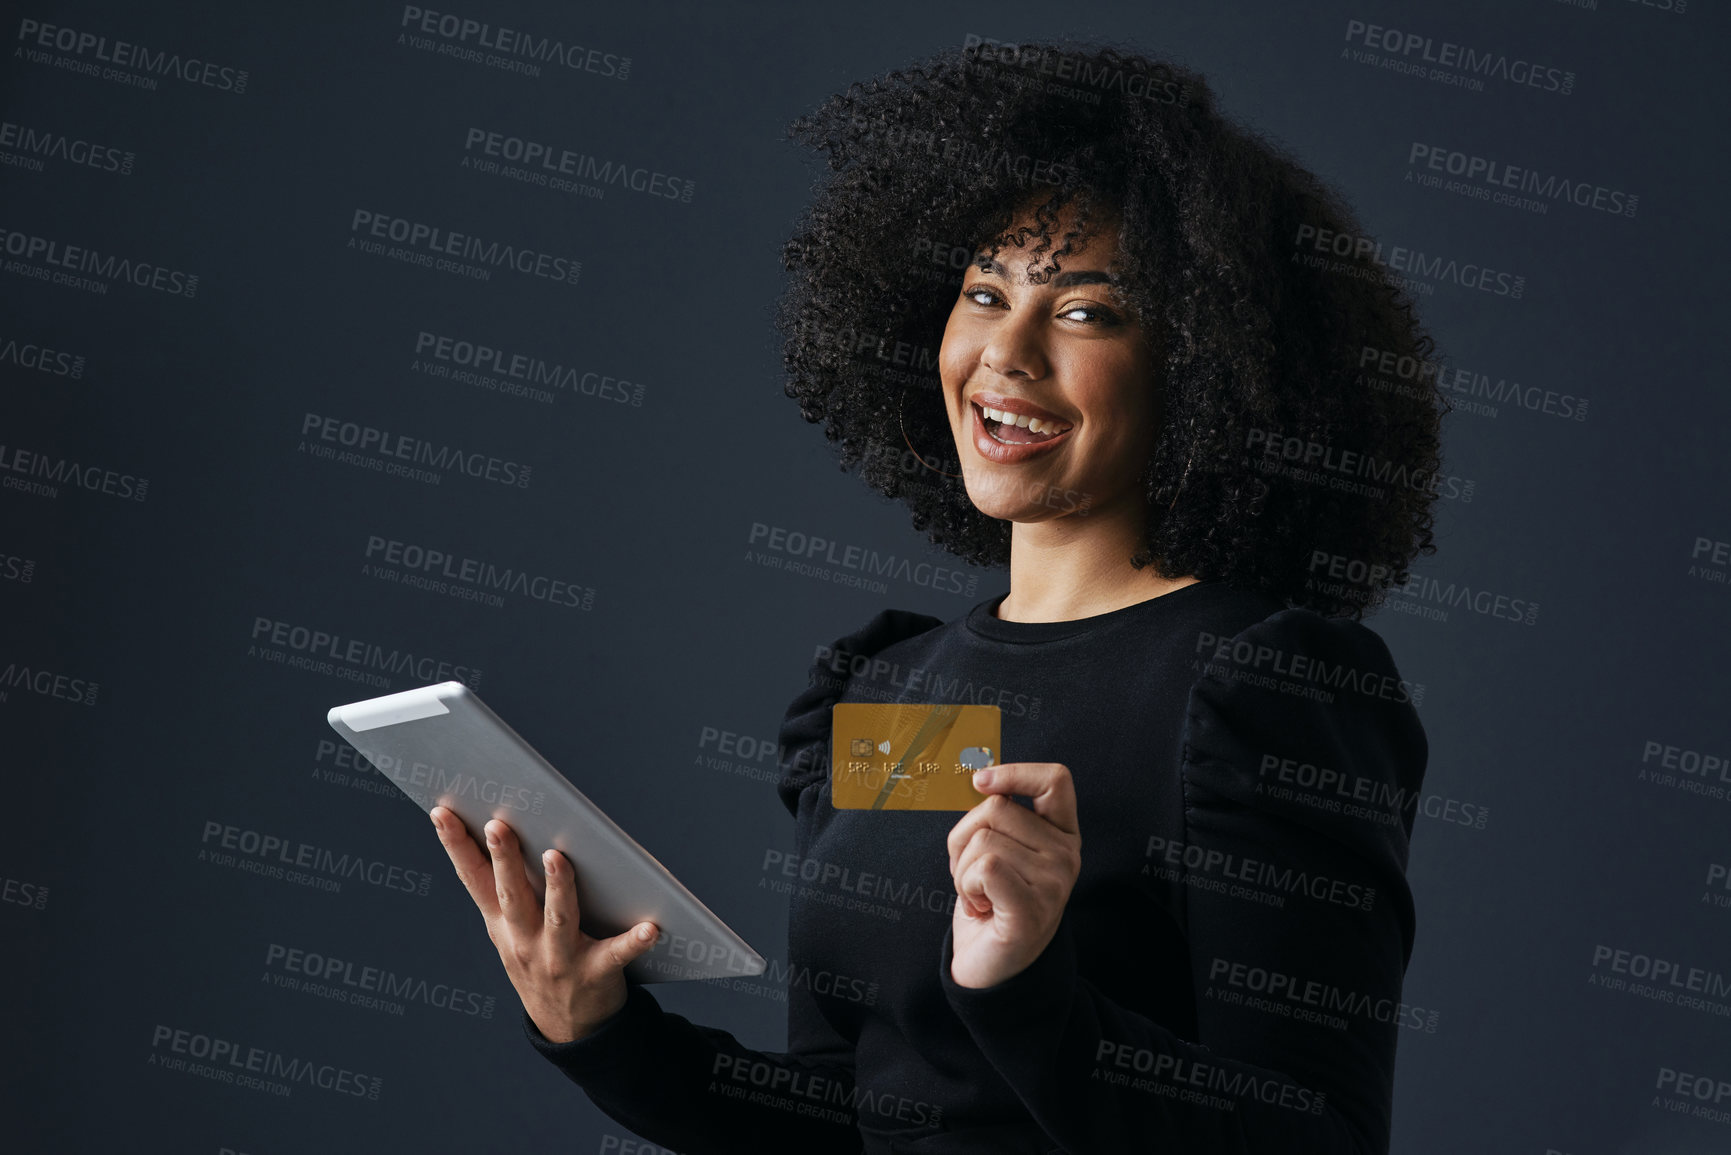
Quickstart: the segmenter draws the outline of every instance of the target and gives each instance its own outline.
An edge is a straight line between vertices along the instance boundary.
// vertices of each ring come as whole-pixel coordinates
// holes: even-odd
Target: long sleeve
[[[689,1155],[777,1152],[799,1155],[815,1152],[857,1153],[861,1148],[853,1107],[853,1070],[842,1051],[829,1052],[829,1063],[809,1054],[758,1051],[745,1047],[729,1032],[694,1024],[682,1016],[664,1011],[645,987],[630,982],[626,1005],[597,1031],[572,1043],[556,1044],[544,1039],[525,1012],[522,1025],[532,1045],[585,1091],[598,1108],[638,1136]],[[790,1043],[796,1041],[792,1021],[814,1015],[808,993],[789,990]]]
[[[808,984],[788,984],[788,1052],[768,1052],[746,1048],[729,1032],[699,1025],[663,1009],[647,988],[629,979],[627,1000],[622,1009],[589,1036],[566,1044],[548,1041],[523,1012],[523,1029],[531,1045],[585,1091],[598,1108],[640,1137],[689,1155],[827,1155],[860,1152],[852,1047],[829,1027]],[[829,710],[845,686],[852,661],[937,621],[924,616],[884,610],[864,626],[818,652],[805,689],[791,702],[782,723],[779,742],[783,773],[777,793],[796,815],[800,788],[828,768]],[[796,853],[805,855],[809,825],[797,823]],[[789,972],[800,973],[802,960],[791,958]]]
[[[1399,1001],[1414,934],[1414,912],[1405,873],[1413,810],[1429,751],[1416,711],[1381,638],[1357,623],[1294,609],[1279,611],[1197,656],[1204,665],[1189,694],[1182,747],[1185,830],[1184,922],[1194,992],[1197,1038],[1188,1039],[1108,998],[1081,974],[1068,919],[1030,967],[992,988],[963,989],[949,978],[953,941],[945,935],[939,983],[976,1042],[1046,1132],[1076,1155],[1108,1152],[1387,1155],[1396,1043],[1401,1026],[1423,1023],[1423,1013]],[[1250,879],[1286,892],[1284,902],[1255,901],[1222,878]]]

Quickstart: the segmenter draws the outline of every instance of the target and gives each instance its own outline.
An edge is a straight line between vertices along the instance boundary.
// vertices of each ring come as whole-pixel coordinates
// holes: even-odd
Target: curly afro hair
[[[1162,351],[1160,424],[1144,479],[1148,512],[1144,544],[1129,561],[1166,577],[1216,579],[1330,616],[1364,617],[1419,553],[1434,554],[1432,507],[1439,493],[1440,424],[1448,404],[1427,373],[1378,378],[1363,365],[1433,366],[1434,347],[1403,288],[1363,253],[1365,232],[1346,203],[1275,144],[1224,117],[1200,74],[1163,60],[1109,46],[1045,45],[951,49],[833,96],[788,127],[788,139],[826,154],[828,171],[782,254],[791,281],[776,310],[790,397],[839,449],[840,466],[911,509],[914,530],[975,566],[1008,565],[1012,522],[984,516],[966,495],[936,371],[938,347],[968,264],[1033,239],[1027,273],[1040,282],[1101,223],[1116,219],[1118,294]],[[1349,238],[1317,255],[1316,238]],[[1066,211],[1074,214],[1067,233],[1051,235]],[[1009,232],[1029,212],[1035,228]]]

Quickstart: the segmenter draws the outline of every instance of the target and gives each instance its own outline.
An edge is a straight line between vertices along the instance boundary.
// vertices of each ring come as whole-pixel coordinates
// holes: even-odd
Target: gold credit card
[[[968,810],[988,796],[972,788],[973,771],[1002,762],[1000,708],[992,705],[916,703],[838,703],[832,706],[832,803],[836,809],[905,810]]]

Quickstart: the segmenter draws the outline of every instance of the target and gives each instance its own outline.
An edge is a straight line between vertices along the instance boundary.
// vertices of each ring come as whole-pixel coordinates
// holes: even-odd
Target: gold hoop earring
[[[906,431],[903,415],[907,393],[903,390],[898,406],[898,425],[901,429],[905,442],[918,461],[927,469],[947,477],[960,478],[964,475],[957,473],[951,473],[937,468],[928,463],[912,445]]]

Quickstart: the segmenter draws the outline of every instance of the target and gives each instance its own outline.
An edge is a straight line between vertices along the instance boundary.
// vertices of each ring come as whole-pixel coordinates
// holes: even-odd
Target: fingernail
[[[549,850],[543,853],[544,868],[549,875],[554,875],[557,871],[557,855],[553,850]]]
[[[644,926],[639,928],[638,933],[639,940],[648,941],[652,938],[653,928],[649,926]]]
[[[984,768],[975,772],[973,779],[973,783],[976,788],[990,784],[993,776],[993,771],[989,768]]]
[[[486,841],[490,847],[497,847],[500,843],[500,838],[498,834],[489,827],[485,831]]]

